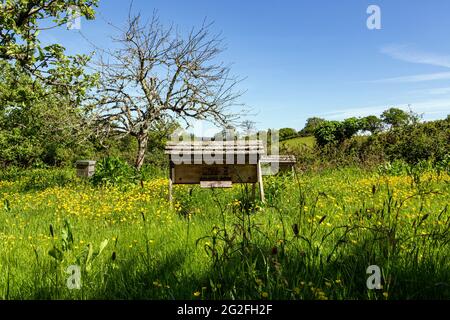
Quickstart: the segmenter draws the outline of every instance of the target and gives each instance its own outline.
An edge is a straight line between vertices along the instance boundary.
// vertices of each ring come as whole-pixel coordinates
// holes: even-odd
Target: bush
[[[298,136],[298,134],[296,130],[291,128],[283,128],[279,130],[279,140],[282,141],[283,141],[294,138]]]
[[[436,163],[436,168],[438,172],[445,172],[450,173],[450,153],[449,153],[445,155],[442,160],[441,160]]]
[[[405,161],[401,160],[396,160],[393,162],[388,162],[383,164],[378,167],[378,173],[382,175],[397,176],[404,175],[408,173],[409,171],[409,166]]]
[[[95,186],[102,185],[117,185],[127,183],[134,182],[136,176],[135,169],[126,162],[117,157],[106,157],[96,163],[96,167],[94,176],[92,178],[92,182]]]
[[[20,191],[39,190],[54,187],[62,187],[68,185],[76,180],[75,170],[70,168],[56,169],[50,169],[44,168],[23,170],[23,169],[16,167],[12,167],[7,170],[2,171],[0,175],[0,180],[9,181],[20,181]]]
[[[136,176],[137,179],[142,181],[146,181],[150,180],[154,178],[159,178],[164,177],[164,178],[168,177],[168,174],[166,169],[156,165],[152,164],[146,164],[142,166],[140,171]]]
[[[380,135],[380,139],[384,140],[385,152],[387,156],[390,160],[403,159],[412,165],[422,160],[428,160],[439,161],[443,159],[450,149],[450,121],[442,120],[407,126],[395,129]]]
[[[441,120],[422,123],[416,123],[394,128],[388,131],[374,134],[367,136],[355,136],[341,140],[342,137],[350,135],[357,129],[356,120],[347,119],[343,122],[329,121],[325,121],[316,132],[315,136],[318,143],[317,154],[321,161],[333,166],[346,165],[362,165],[366,167],[373,167],[386,162],[394,163],[396,161],[403,161],[412,165],[429,161],[434,165],[444,160],[450,149],[450,120]],[[345,121],[348,125],[349,129],[345,135]],[[344,135],[340,134],[344,131]]]
[[[73,182],[76,178],[74,170],[68,169],[59,169],[55,170],[45,169],[36,169],[32,170],[28,180],[24,187],[25,190],[40,190],[52,187],[62,187],[67,185]]]
[[[319,146],[322,147],[328,144],[336,143],[338,140],[337,132],[339,131],[341,127],[341,123],[338,121],[323,121],[314,132],[314,136]]]

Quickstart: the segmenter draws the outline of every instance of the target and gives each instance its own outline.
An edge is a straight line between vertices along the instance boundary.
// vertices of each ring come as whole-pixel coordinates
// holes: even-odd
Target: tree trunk
[[[135,166],[138,171],[140,170],[144,162],[145,155],[148,143],[148,135],[146,134],[138,136],[137,137],[138,145],[138,149],[137,156],[135,162]]]

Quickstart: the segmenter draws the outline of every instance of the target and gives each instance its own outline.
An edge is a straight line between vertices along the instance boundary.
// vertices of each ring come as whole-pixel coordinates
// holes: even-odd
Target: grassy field
[[[283,141],[280,144],[285,147],[290,148],[298,149],[300,147],[305,146],[311,148],[314,146],[315,142],[315,141],[314,137],[310,136],[312,137],[299,137]]]
[[[229,190],[208,190],[176,186],[174,206],[167,202],[167,180],[155,178],[142,184],[100,187],[72,178],[70,182],[50,186],[41,177],[33,180],[28,176],[0,181],[0,280],[0,298],[5,299],[390,299],[450,298],[450,214],[448,209],[450,176],[446,173],[429,171],[408,175],[389,175],[349,168],[314,174],[265,178],[267,204],[253,203],[247,189],[238,185]],[[382,270],[382,290],[368,290],[366,268],[377,264]],[[69,289],[67,285],[72,264],[81,270],[80,289]]]

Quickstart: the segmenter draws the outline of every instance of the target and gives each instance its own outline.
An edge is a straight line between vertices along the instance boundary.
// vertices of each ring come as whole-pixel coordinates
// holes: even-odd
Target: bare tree
[[[231,76],[229,67],[216,61],[223,50],[220,36],[210,34],[211,24],[204,23],[200,28],[191,30],[186,36],[182,36],[174,27],[166,28],[162,25],[155,12],[149,22],[143,23],[139,14],[134,16],[130,13],[125,31],[120,29],[120,36],[112,39],[119,45],[117,50],[105,52],[101,57],[98,68],[101,76],[97,114],[99,120],[109,128],[117,132],[134,136],[138,143],[138,151],[135,162],[136,169],[141,169],[149,141],[149,132],[155,125],[176,120],[182,120],[188,125],[191,118],[211,121],[222,126],[236,119],[238,114],[230,109],[235,106],[240,106],[235,102],[242,93],[234,89],[240,80]]]
[[[243,130],[243,134],[247,136],[249,136],[254,133],[255,133],[256,129],[256,122],[249,120],[245,120],[240,123],[240,128],[244,129]]]

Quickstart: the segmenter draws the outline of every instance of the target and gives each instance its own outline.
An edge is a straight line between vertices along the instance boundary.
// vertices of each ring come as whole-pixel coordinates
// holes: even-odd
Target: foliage
[[[381,118],[384,123],[391,126],[395,128],[407,124],[409,120],[409,116],[408,113],[400,109],[396,108],[390,108],[382,113]]]
[[[450,153],[447,153],[442,159],[442,160],[436,162],[435,167],[436,165],[436,171],[437,169],[438,173],[445,172],[450,173]]]
[[[283,128],[279,129],[279,140],[282,141],[283,141],[297,137],[297,135],[298,135],[296,130],[292,128]]]
[[[318,117],[312,117],[307,119],[305,126],[299,133],[299,135],[305,137],[314,135],[315,130],[318,128],[321,123],[325,121],[326,120]]]
[[[52,87],[48,87],[39,80],[34,80],[29,76],[12,67],[7,63],[0,61],[0,73],[2,81],[0,83],[0,165],[4,166],[11,165],[29,167],[39,163],[44,163],[50,165],[70,165],[77,156],[83,156],[92,151],[91,146],[86,139],[91,133],[84,114],[84,108],[69,97]]]
[[[450,122],[445,120],[428,122],[396,128],[379,136],[379,139],[383,142],[384,150],[389,160],[398,159],[403,159],[409,163],[416,163],[421,160],[426,160],[430,159],[436,161],[443,159],[450,149]]]
[[[354,118],[349,118],[342,121],[324,121],[319,124],[314,133],[318,145],[322,147],[328,144],[340,144],[354,136],[357,132],[363,129],[363,123],[360,119]]]
[[[87,55],[66,56],[64,53],[65,49],[59,44],[53,44],[42,46],[39,37],[40,30],[59,27],[67,23],[72,18],[68,13],[69,9],[76,7],[83,18],[93,19],[95,15],[94,8],[99,0],[9,0],[2,2],[2,9],[0,13],[0,59],[11,62],[17,69],[40,80],[49,85],[54,86],[68,94],[83,95],[94,79],[95,75],[84,74],[84,69],[89,59]]]
[[[131,167],[124,161],[119,158],[115,157],[107,157],[102,159],[96,163],[95,173],[93,177],[92,176],[92,181],[95,186],[102,185],[116,185],[128,183],[134,180],[135,176],[135,170]]]
[[[448,153],[450,146],[450,122],[446,120],[440,120],[425,122],[419,122],[420,117],[412,111],[407,114],[407,122],[401,125],[397,124],[392,126],[390,130],[380,131],[379,122],[376,117],[370,116],[362,119],[350,118],[343,121],[323,121],[315,132],[318,149],[318,161],[328,162],[337,166],[350,164],[374,166],[387,161],[403,160],[410,164],[414,164],[422,160],[436,162],[441,161]],[[366,136],[356,134],[360,131],[372,131],[372,135]]]
[[[363,125],[362,120],[354,117],[346,119],[342,122],[339,138],[339,142],[343,142],[343,141],[351,138],[358,132],[363,129]]]
[[[30,191],[44,190],[48,188],[59,187],[64,187],[70,185],[76,181],[75,173],[73,169],[48,169],[44,168],[24,170],[16,167],[10,167],[6,170],[0,171],[0,180],[5,181],[14,181],[18,183],[16,184],[20,191]]]
[[[68,10],[76,6],[83,18],[94,19],[93,9],[97,4],[97,0],[44,1],[28,0],[2,1],[2,9],[0,13],[0,79],[0,165],[4,167],[12,165],[27,167],[43,164],[59,166],[71,164],[77,156],[89,154],[92,150],[86,138],[90,133],[87,118],[89,107],[86,102],[87,93],[97,81],[97,75],[84,73],[89,59],[86,55],[67,56],[63,47],[59,44],[41,45],[39,31],[62,26],[74,17],[68,15]]]
[[[371,115],[361,119],[361,128],[362,130],[370,132],[372,135],[377,133],[381,131],[383,127],[382,120],[377,117],[378,116]]]
[[[387,162],[383,164],[378,166],[378,172],[383,175],[398,176],[404,175],[407,174],[410,167],[405,161],[401,160],[396,160],[391,163],[392,162]]]
[[[336,143],[339,141],[340,137],[340,133],[342,128],[342,124],[338,121],[324,121],[318,126],[314,132],[314,136],[319,146],[324,146],[328,144]]]

